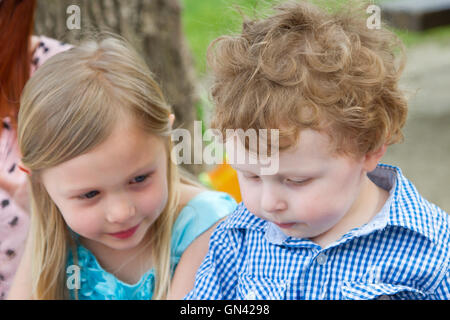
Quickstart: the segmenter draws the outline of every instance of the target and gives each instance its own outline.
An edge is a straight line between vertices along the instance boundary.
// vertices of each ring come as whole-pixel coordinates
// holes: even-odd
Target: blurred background
[[[239,32],[242,20],[240,12],[251,16],[253,12],[266,9],[278,1],[270,0],[180,0],[150,1],[141,0],[125,1],[99,0],[95,1],[81,0],[39,0],[35,21],[35,32],[76,44],[86,30],[100,30],[107,29],[123,35],[134,42],[158,77],[170,102],[175,107],[176,125],[191,129],[192,120],[203,120],[206,129],[213,107],[208,100],[208,75],[205,63],[205,53],[210,42],[220,35]],[[380,0],[372,2],[381,7],[381,19],[389,18],[393,25],[392,29],[403,41],[407,48],[407,64],[400,86],[408,92],[410,109],[406,126],[404,142],[390,147],[381,162],[399,166],[425,197],[446,211],[450,212],[450,103],[450,0]],[[66,9],[69,4],[77,4],[81,9],[81,30],[68,30],[65,25]],[[186,169],[197,175],[215,169],[193,164]],[[388,7],[398,1],[406,11],[396,14],[396,9]],[[441,23],[437,26],[429,23],[420,24],[421,20]]]

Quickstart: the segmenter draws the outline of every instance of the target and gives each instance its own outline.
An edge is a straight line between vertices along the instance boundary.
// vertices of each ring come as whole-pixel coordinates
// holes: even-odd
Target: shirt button
[[[250,291],[245,297],[245,300],[256,300],[256,295],[254,291]]]
[[[317,256],[316,260],[319,265],[324,265],[327,261],[327,256],[323,253],[322,253]]]
[[[378,300],[391,300],[390,296],[386,295],[382,295],[378,297]]]

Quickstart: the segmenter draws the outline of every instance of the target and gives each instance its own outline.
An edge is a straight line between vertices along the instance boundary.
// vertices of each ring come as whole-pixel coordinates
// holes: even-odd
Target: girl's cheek
[[[92,237],[100,233],[102,228],[101,217],[90,210],[83,209],[85,210],[72,208],[61,212],[64,219],[68,227],[76,233],[86,237]]]
[[[167,181],[162,180],[158,183],[154,184],[148,188],[143,192],[140,193],[137,201],[138,205],[137,210],[143,214],[147,216],[155,216],[154,218],[156,219],[164,209],[168,201],[168,190]]]

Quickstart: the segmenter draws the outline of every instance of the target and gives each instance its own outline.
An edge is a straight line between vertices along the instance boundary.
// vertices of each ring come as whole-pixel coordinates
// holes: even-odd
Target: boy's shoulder
[[[404,176],[400,168],[387,165],[379,165],[384,170],[392,170],[395,174],[395,185],[392,191],[392,200],[390,204],[389,220],[388,222],[390,225],[405,228],[428,239],[431,243],[448,247],[450,235],[449,222],[450,219],[448,213],[422,196],[412,182]]]

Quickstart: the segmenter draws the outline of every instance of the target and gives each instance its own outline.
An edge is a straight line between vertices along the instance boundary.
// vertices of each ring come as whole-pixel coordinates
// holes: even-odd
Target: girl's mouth
[[[122,231],[115,233],[109,233],[109,235],[110,235],[117,238],[121,239],[125,239],[130,237],[135,233],[138,228],[140,224],[137,225],[127,230]]]

